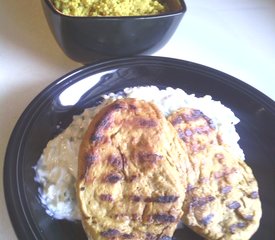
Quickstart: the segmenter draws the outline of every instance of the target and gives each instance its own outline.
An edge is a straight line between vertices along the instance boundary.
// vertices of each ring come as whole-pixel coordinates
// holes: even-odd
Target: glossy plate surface
[[[73,115],[81,113],[83,109],[97,104],[100,100],[103,93],[116,92],[126,87],[153,85],[164,87],[180,88],[189,93],[195,93],[197,97],[208,94],[233,110],[236,115],[241,121],[237,126],[237,130],[241,138],[240,144],[246,155],[247,163],[251,166],[258,181],[263,208],[263,215],[260,227],[252,239],[275,239],[274,233],[275,219],[275,127],[275,102],[260,92],[235,78],[213,69],[185,61],[156,57],[135,57],[109,61],[87,66],[70,73],[51,84],[36,97],[26,109],[18,121],[10,139],[6,154],[4,170],[4,181],[5,195],[9,213],[17,236],[21,239],[86,239],[85,235],[79,222],[57,221],[47,215],[38,198],[38,186],[34,181],[35,172],[33,168],[47,143],[51,139],[68,126],[72,119]],[[186,239],[202,239],[191,231],[185,228],[175,232],[175,239],[179,240]]]

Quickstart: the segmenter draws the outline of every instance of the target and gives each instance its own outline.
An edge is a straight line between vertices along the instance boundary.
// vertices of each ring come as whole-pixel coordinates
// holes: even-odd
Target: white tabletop
[[[238,78],[256,88],[271,98],[275,101],[275,0],[269,0],[186,0],[188,9],[177,31],[168,44],[154,55],[172,57],[196,62],[225,72]],[[24,109],[35,96],[49,84],[59,77],[72,70],[82,66],[66,57],[56,43],[48,27],[42,11],[41,3],[37,0],[20,1],[16,0],[1,1],[0,14],[0,115],[0,127],[1,131],[0,146],[0,165],[3,169],[4,155],[8,140],[14,125]],[[1,175],[0,194],[0,239],[17,239],[11,226],[4,201],[3,184]]]

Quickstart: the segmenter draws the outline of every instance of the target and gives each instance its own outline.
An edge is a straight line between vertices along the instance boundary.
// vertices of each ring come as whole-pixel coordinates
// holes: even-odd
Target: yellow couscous
[[[77,16],[128,16],[149,15],[153,15],[165,12],[167,9],[167,5],[163,3],[159,0],[52,0],[55,7],[57,9],[61,12],[66,15]]]

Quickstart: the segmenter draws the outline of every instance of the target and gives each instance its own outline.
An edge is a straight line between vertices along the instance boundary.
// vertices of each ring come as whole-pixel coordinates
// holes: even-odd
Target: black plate
[[[252,87],[226,74],[201,65],[179,60],[156,57],[135,57],[124,59],[114,60],[87,66],[68,74],[54,82],[38,95],[27,108],[19,119],[10,139],[6,154],[4,170],[4,179],[5,195],[9,213],[17,236],[21,239],[86,239],[80,223],[54,220],[46,214],[38,198],[38,186],[34,181],[35,171],[31,168],[35,165],[47,142],[68,126],[74,114],[80,113],[84,108],[95,105],[100,99],[100,94],[121,90],[125,87],[151,85],[177,87],[184,89],[187,93],[195,93],[198,97],[208,94],[233,110],[241,122],[236,126],[241,137],[240,144],[246,155],[247,162],[252,168],[259,184],[261,198],[263,205],[263,215],[259,229],[252,239],[275,239],[274,233],[275,219],[275,158],[275,105],[273,101]],[[186,228],[175,232],[175,239],[202,239]]]

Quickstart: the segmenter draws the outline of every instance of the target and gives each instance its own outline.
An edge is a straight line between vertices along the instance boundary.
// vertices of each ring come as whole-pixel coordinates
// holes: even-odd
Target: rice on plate
[[[152,102],[157,105],[163,114],[167,116],[183,107],[193,108],[199,110],[212,120],[216,128],[223,138],[222,141],[232,149],[232,153],[244,160],[244,154],[238,143],[240,138],[234,126],[240,121],[231,110],[218,101],[213,100],[211,96],[197,97],[193,94],[189,95],[181,89],[168,88],[161,90],[155,86],[149,86],[145,87],[141,87],[125,88],[122,93],[112,93],[102,96],[104,100],[98,106],[83,110],[82,114],[73,117],[72,123],[60,134],[49,142],[43,152],[34,169],[36,173],[35,180],[40,184],[39,193],[40,199],[46,210],[47,214],[57,219],[80,220],[80,212],[77,204],[75,186],[77,175],[78,154],[80,145],[83,137],[91,121],[94,117],[103,107],[120,98],[134,98]]]

